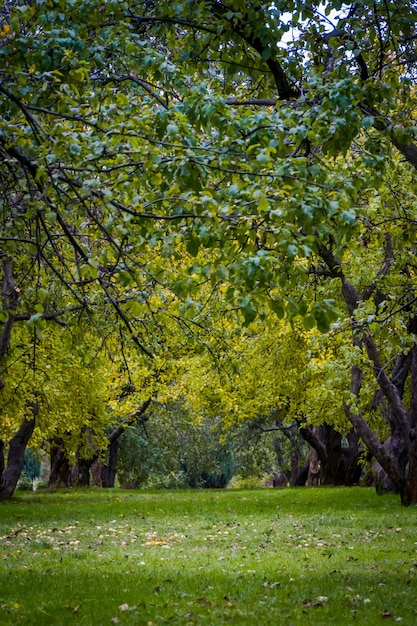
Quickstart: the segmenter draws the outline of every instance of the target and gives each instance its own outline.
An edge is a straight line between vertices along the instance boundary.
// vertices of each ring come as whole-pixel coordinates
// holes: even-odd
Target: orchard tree
[[[1,497],[11,497],[23,466],[25,449],[30,439],[32,449],[42,449],[51,452],[57,439],[64,441],[69,458],[74,457],[80,449],[88,447],[99,451],[103,446],[104,429],[110,420],[106,404],[110,379],[105,361],[100,353],[100,342],[96,341],[88,330],[82,335],[82,341],[67,329],[59,328],[45,328],[43,340],[39,340],[33,327],[20,325],[14,329],[14,338],[2,368],[3,388],[0,393],[1,427],[1,440],[8,443],[7,465],[3,469],[1,477]]]
[[[185,402],[178,401],[164,403],[154,402],[148,413],[149,419],[145,422],[128,429],[120,440],[120,461],[118,467],[118,478],[122,485],[136,488],[140,486],[172,488],[176,487],[199,488],[220,488],[225,487],[233,475],[234,467],[234,447],[230,442],[230,438],[223,433],[221,419],[210,416],[203,419],[192,412]]]
[[[226,341],[221,357],[212,358],[210,353],[187,355],[178,362],[176,383],[170,387],[171,396],[177,395],[201,421],[210,416],[220,420],[225,433],[242,430],[260,437],[262,433],[275,433],[276,439],[273,443],[279,453],[281,434],[286,434],[294,454],[291,480],[293,484],[306,483],[309,469],[296,464],[297,458],[301,459],[299,437],[303,438],[315,451],[320,462],[319,481],[323,484],[339,484],[350,485],[359,482],[362,471],[360,460],[364,453],[358,438],[343,410],[343,400],[346,389],[342,381],[349,378],[349,368],[344,361],[350,345],[346,339],[342,342],[338,332],[332,331],[327,338],[316,330],[306,330],[299,319],[291,323],[268,317],[263,320],[255,320],[242,332],[237,333],[231,321],[223,324]],[[381,435],[386,430],[381,426]]]
[[[5,266],[16,268],[5,284],[1,357],[6,351],[16,316],[39,314],[34,322],[74,307],[92,308],[98,300],[115,311],[140,351],[152,360],[158,343],[143,318],[164,307],[168,298],[178,298],[179,314],[192,318],[206,303],[197,301],[202,285],[223,293],[225,309],[240,309],[245,325],[272,310],[280,318],[301,315],[305,328],[326,332],[336,319],[352,337],[351,382],[345,381],[344,409],[348,419],[400,493],[404,504],[417,501],[417,448],[415,312],[415,178],[417,147],[414,142],[416,9],[414,1],[343,4],[339,2],[243,2],[239,0],[94,2],[53,0],[25,3],[18,0],[3,3],[0,36],[1,71],[0,133],[2,201],[2,253]],[[35,303],[17,286],[41,267],[49,270],[62,286],[56,301],[45,308],[38,292]],[[375,401],[389,427],[385,444],[369,421],[360,400],[364,369],[371,370],[379,392]],[[36,260],[23,275],[19,270],[30,257]],[[158,286],[166,300],[153,301]]]

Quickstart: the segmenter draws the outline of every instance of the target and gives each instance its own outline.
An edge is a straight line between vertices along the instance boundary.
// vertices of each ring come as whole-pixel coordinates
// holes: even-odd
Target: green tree
[[[414,272],[416,146],[414,142],[416,9],[414,1],[343,4],[335,0],[322,7],[318,1],[245,3],[240,0],[100,2],[49,0],[42,2],[11,1],[3,4],[0,49],[2,58],[1,109],[2,259],[14,268],[14,276],[39,286],[28,295],[5,278],[3,327],[0,357],[5,354],[13,323],[19,315],[28,315],[35,324],[72,307],[114,309],[141,352],[153,360],[162,317],[148,327],[143,320],[176,299],[177,313],[192,318],[206,303],[198,300],[201,287],[221,291],[225,309],[239,309],[246,325],[272,310],[280,317],[301,315],[306,329],[316,326],[324,333],[338,316],[344,332],[352,334],[353,348],[345,355],[353,376],[342,397],[348,419],[401,493],[403,502],[417,501],[416,370]],[[379,389],[381,411],[390,432],[385,444],[370,422],[360,397],[369,372]],[[38,269],[59,283],[56,300],[44,309]]]
[[[193,414],[185,402],[180,401],[163,403],[155,403],[148,413],[148,420],[129,429],[120,440],[118,477],[121,484],[135,487],[144,486],[162,487],[221,488],[225,487],[233,476],[234,468],[233,447],[229,437],[222,433],[221,420],[208,416],[204,418]]]

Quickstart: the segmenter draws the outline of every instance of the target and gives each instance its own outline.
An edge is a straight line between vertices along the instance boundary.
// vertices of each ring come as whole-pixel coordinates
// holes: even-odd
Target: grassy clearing
[[[97,625],[226,624],[384,624],[388,622],[417,623],[417,508],[401,509],[396,496],[377,497],[371,489],[323,489],[294,490],[141,492],[93,490],[18,495],[14,501],[0,504],[0,624]]]

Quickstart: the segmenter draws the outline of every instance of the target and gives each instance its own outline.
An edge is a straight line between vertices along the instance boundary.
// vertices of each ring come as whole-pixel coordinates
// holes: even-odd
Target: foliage
[[[28,3],[10,0],[1,9],[0,165],[3,281],[0,352],[2,366],[15,333],[21,336],[25,350],[48,338],[47,326],[78,322],[78,316],[87,317],[94,330],[86,334],[86,344],[112,332],[117,317],[142,359],[137,369],[148,372],[146,391],[161,386],[162,402],[168,399],[175,359],[181,361],[192,337],[211,350],[210,333],[215,319],[239,310],[244,327],[271,317],[290,320],[303,343],[316,331],[327,332],[337,323],[341,334],[307,374],[306,399],[291,408],[313,422],[323,419],[318,402],[323,399],[326,413],[337,395],[337,409],[330,419],[348,428],[341,410],[403,494],[403,502],[417,498],[417,449],[409,435],[417,428],[412,399],[417,393],[410,372],[416,349],[415,294],[415,171],[417,167],[415,67],[416,3],[357,2],[347,6],[335,0],[323,8],[319,0],[248,4],[239,0],[100,2],[48,0]],[[235,422],[237,394],[221,398],[224,382],[209,371],[213,384],[198,401],[204,413]],[[265,397],[241,386],[244,402],[242,417],[249,418],[250,396],[261,413],[294,395],[300,378],[290,372],[281,398],[267,380]],[[20,407],[43,401],[39,371],[31,388],[24,379]],[[14,417],[5,414],[6,437],[15,432],[23,416],[20,409]],[[320,374],[331,382],[309,403],[309,391]],[[194,371],[209,358],[199,352],[188,362]],[[84,397],[86,427],[94,411]],[[108,414],[99,410],[98,439]],[[53,430],[56,410],[45,428]],[[306,352],[296,353],[304,368]],[[83,385],[93,385],[86,370]],[[70,410],[61,387],[61,403]],[[116,414],[117,394],[110,401]],[[134,395],[125,404],[138,405]],[[57,363],[58,380],[65,377]]]
[[[299,470],[308,460],[309,448],[302,439],[298,431],[299,429],[297,423],[284,425],[280,419],[278,411],[272,410],[270,415],[243,423],[239,423],[228,432],[235,458],[235,471],[239,479],[238,483],[247,486],[254,478],[254,484],[259,486],[259,480],[271,484],[275,474],[278,475],[284,473],[289,479],[285,482],[290,482],[291,472],[291,459],[297,457],[298,462],[294,468],[294,472]]]
[[[19,480],[18,489],[23,490],[34,490],[35,481],[39,478],[41,470],[41,458],[39,452],[34,452],[31,448],[26,448],[23,461],[23,467],[21,476]]]
[[[227,620],[237,624],[270,623],[291,624],[303,621],[314,625],[333,623],[379,624],[390,619],[412,624],[415,620],[415,543],[416,509],[399,510],[394,496],[387,496],[382,502],[372,489],[326,489],[295,490],[135,492],[125,491],[74,490],[51,494],[18,494],[13,503],[2,503],[0,508],[1,598],[0,619],[1,623],[63,624],[119,623],[123,625],[163,621],[222,623]]]
[[[337,2],[328,6],[345,30],[330,36],[315,1],[302,10],[291,2],[284,14],[264,3],[246,12],[239,3],[147,3],[74,2],[67,14],[59,2],[37,3],[10,2],[5,6],[1,53],[5,60],[2,114],[4,118],[2,145],[5,157],[5,251],[21,262],[28,245],[43,267],[27,267],[39,275],[34,287],[20,297],[38,321],[45,318],[45,274],[60,276],[59,297],[97,305],[101,293],[120,315],[145,354],[155,351],[140,322],[150,309],[162,309],[167,295],[158,293],[157,285],[165,284],[182,299],[190,314],[200,306],[194,300],[198,282],[231,282],[225,301],[239,306],[246,323],[265,311],[266,300],[278,315],[301,313],[308,324],[326,330],[335,316],[334,301],[308,287],[301,302],[288,294],[300,282],[306,287],[316,251],[332,237],[338,254],[351,239],[363,212],[359,194],[384,173],[392,144],[401,146],[413,136],[413,121],[405,116],[414,102],[408,74],[395,69],[404,62],[411,72],[413,38],[409,37],[414,9],[409,1],[389,8],[380,3],[376,31],[372,14],[362,2],[347,17]],[[259,110],[233,104],[243,97],[271,95],[277,91],[282,105]],[[301,17],[307,21],[282,48],[275,45]],[[355,47],[358,28],[367,30],[367,58]],[[354,140],[361,145],[353,168],[346,156]],[[222,251],[213,258],[198,253],[202,247]],[[383,116],[391,115],[389,131],[380,133]],[[176,258],[187,253],[186,267],[179,273]]]
[[[163,451],[151,441],[141,427],[132,427],[124,433],[120,439],[118,455],[118,471],[117,476],[122,487],[139,488],[151,477],[154,481],[156,473],[161,480],[161,474],[166,480],[168,477],[168,471],[165,465]]]
[[[200,487],[225,487],[233,475],[234,464],[233,455],[230,443],[223,441],[216,421],[208,417],[204,420],[193,420],[182,403],[172,403],[166,406],[156,404],[149,413],[149,420],[142,426],[135,426],[126,431],[120,439],[118,467],[118,477],[121,484],[137,488],[143,486],[147,488]]]
[[[25,452],[23,470],[26,476],[32,480],[40,476],[41,466],[41,461],[39,453],[34,452],[28,447]]]

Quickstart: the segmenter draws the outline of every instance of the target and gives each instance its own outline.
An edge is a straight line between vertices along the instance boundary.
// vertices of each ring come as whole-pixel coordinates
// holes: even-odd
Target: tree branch
[[[235,14],[232,20],[227,18],[226,14],[231,10],[221,2],[215,0],[210,3],[215,16],[227,21],[232,31],[236,33],[239,37],[253,48],[265,62],[272,74],[276,85],[280,100],[289,100],[300,97],[300,93],[299,89],[294,87],[290,84],[286,75],[276,57],[272,48],[265,45],[259,36],[250,29],[251,22],[245,19],[244,15],[240,20]]]
[[[113,443],[115,441],[122,435],[125,430],[141,417],[144,415],[150,404],[153,398],[148,398],[129,419],[124,422],[120,425],[108,436],[109,444]]]
[[[11,333],[15,318],[15,312],[16,312],[19,299],[19,290],[14,283],[12,263],[11,258],[7,257],[3,260],[3,268],[4,274],[3,281],[2,296],[3,310],[9,314],[4,324],[0,337],[0,364],[6,354],[10,345]],[[0,387],[4,386],[0,377]]]
[[[269,99],[265,98],[263,99],[253,98],[255,99],[240,100],[233,98],[226,99],[226,104],[232,106],[247,106],[251,105],[256,106],[275,106],[279,100],[276,99]]]

